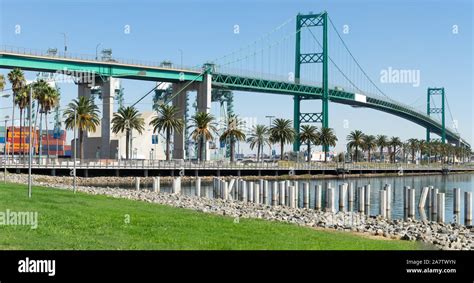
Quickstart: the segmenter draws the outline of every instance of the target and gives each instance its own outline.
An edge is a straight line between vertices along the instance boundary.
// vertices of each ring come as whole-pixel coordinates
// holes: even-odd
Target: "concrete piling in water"
[[[135,177],[135,188],[138,192],[140,189],[140,177]]]
[[[160,192],[160,177],[154,177],[153,180],[153,192],[158,193]]]
[[[254,182],[250,181],[248,184],[248,201],[250,202],[254,202]]]
[[[465,223],[463,223],[467,226],[472,226],[472,192],[465,192],[464,197],[464,211]]]
[[[272,200],[271,205],[274,206],[278,205],[278,183],[279,182],[276,181],[272,182]]]
[[[423,187],[422,191],[418,205],[418,206],[420,209],[424,209],[426,204],[426,200],[429,192],[429,187]]]
[[[339,211],[344,211],[345,207],[346,197],[346,184],[340,184],[339,187]]]
[[[264,180],[263,187],[263,194],[262,203],[266,205],[268,201],[269,184],[268,180]]]
[[[444,223],[445,221],[445,194],[443,193],[438,193],[437,196],[437,219],[439,223]]]
[[[309,184],[308,182],[304,182],[303,185],[303,207],[305,208],[309,208]]]
[[[354,188],[353,183],[349,183],[348,188],[348,211],[353,211],[354,207]]]
[[[365,201],[365,212],[368,214],[366,215],[370,215],[371,197],[371,188],[370,184],[367,184],[364,189],[364,194],[365,198],[364,203]]]
[[[327,204],[326,211],[333,212],[334,214],[335,210],[334,195],[334,188],[328,188],[327,191]]]
[[[453,213],[455,214],[459,214],[461,210],[461,192],[460,188],[454,188],[453,191]]]
[[[408,197],[409,193],[407,192],[410,190],[410,186],[404,186],[403,195],[404,210],[406,211],[408,210],[408,206],[409,202]]]
[[[365,191],[364,187],[359,187],[358,190],[358,211],[362,214],[366,213],[365,212]]]
[[[432,202],[431,206],[432,210],[432,214],[437,214],[438,212],[438,199],[437,194],[438,196],[438,189],[433,187],[431,197]]]
[[[281,181],[280,184],[280,192],[279,196],[280,196],[279,204],[283,206],[285,205],[285,197],[286,187],[286,183],[285,181]]]
[[[259,201],[261,202],[263,199],[263,195],[264,181],[265,180],[261,179],[259,181]],[[258,201],[257,203],[259,203]]]
[[[315,188],[315,210],[321,210],[322,198],[322,186],[320,185],[316,185]]]
[[[201,196],[201,177],[197,177],[196,180],[196,196],[199,197]]]
[[[223,184],[222,197],[224,200],[228,200],[229,198],[229,185],[227,181],[223,181]]]
[[[247,202],[248,201],[248,197],[247,182],[243,180],[241,184],[241,194],[242,200],[243,202]]]
[[[386,218],[387,212],[386,206],[387,204],[387,192],[385,189],[381,189],[379,192],[379,215],[384,218]]]
[[[254,202],[258,204],[260,203],[261,189],[260,185],[259,183],[255,183],[254,186]]]
[[[387,217],[390,217],[391,206],[392,200],[392,192],[390,183],[385,185],[386,197],[386,203]]]
[[[428,208],[428,210],[430,210],[432,206],[433,202],[432,200],[432,196],[433,192],[432,192],[434,188],[433,186],[428,186],[429,189],[426,201]]]
[[[294,181],[293,184],[295,188],[294,191],[295,197],[294,195],[295,203],[295,207],[299,207],[299,183],[298,181]]]
[[[289,205],[291,208],[295,208],[295,186],[290,186],[288,187],[289,193]]]
[[[409,189],[407,193],[408,193],[408,217],[410,218],[414,218],[415,216],[415,189],[413,188],[414,189]]]

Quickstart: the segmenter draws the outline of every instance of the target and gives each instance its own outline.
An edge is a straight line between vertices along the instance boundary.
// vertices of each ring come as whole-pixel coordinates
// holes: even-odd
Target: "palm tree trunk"
[[[42,151],[42,123],[43,113],[44,112],[40,111],[40,115],[39,132],[39,156],[41,159]]]
[[[381,146],[380,149],[380,160],[382,163],[383,157],[383,146]]]
[[[170,138],[171,132],[170,134],[170,130],[169,127],[166,131],[166,160],[169,161],[170,159]]]
[[[370,164],[371,160],[371,151],[369,148],[368,153],[368,161]]]
[[[311,145],[309,141],[307,144],[307,162],[309,163],[311,159],[311,149],[310,147]]]
[[[36,111],[35,120],[33,129],[34,133],[36,131],[36,127],[39,114],[39,103],[38,103]],[[38,136],[36,133],[34,136],[34,141],[33,145],[35,146],[35,151],[38,152]],[[77,144],[76,147],[77,149]]]
[[[412,162],[414,165],[415,161],[415,151],[416,150],[412,149]]]
[[[48,128],[48,114],[46,111],[45,116],[46,131],[47,145],[47,162],[48,162],[50,155],[49,153],[50,147],[49,135]]]
[[[199,154],[198,158],[200,161],[204,161],[202,160],[203,158],[203,136],[201,135],[199,139]]]
[[[129,158],[130,144],[130,133],[128,129],[126,131],[126,160],[130,159]]]
[[[281,141],[281,153],[280,160],[283,160],[284,148],[284,143],[285,142]]]
[[[260,160],[261,145],[259,142],[257,145],[257,164]]]
[[[261,154],[261,159],[263,162],[263,158],[264,150],[263,152],[264,146],[263,142],[261,145],[260,156]]]
[[[327,162],[327,154],[328,156],[327,151],[329,147],[327,146],[323,146],[324,152],[325,157],[324,162]]]
[[[355,162],[358,162],[358,146],[354,147],[356,148],[355,153]]]
[[[235,141],[232,140],[234,139],[231,139],[230,144],[230,162],[234,162],[234,151]]]
[[[80,159],[82,162],[83,156],[83,131],[81,128],[79,131],[79,153]]]

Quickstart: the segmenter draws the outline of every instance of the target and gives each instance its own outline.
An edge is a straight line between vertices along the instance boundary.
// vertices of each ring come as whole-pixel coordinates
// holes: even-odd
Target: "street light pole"
[[[98,49],[101,44],[102,43],[100,43],[96,45],[96,55],[95,59],[98,60]]]
[[[73,129],[74,135],[74,144],[75,148],[74,149],[73,168],[73,192],[76,193],[76,164],[77,148],[76,131],[77,109],[74,109],[74,125]]]
[[[6,168],[7,164],[6,165],[7,161],[7,122],[9,118],[9,116],[5,116],[5,122],[4,135],[5,139],[4,154],[4,161],[3,159],[4,167],[4,182],[6,185],[7,166]]]
[[[64,53],[66,56],[67,50],[67,37],[66,33],[61,33],[64,37]]]
[[[31,198],[32,192],[32,177],[31,175],[32,171],[31,167],[32,167],[32,116],[32,97],[33,85],[31,84],[29,88],[29,152],[28,173],[28,197]]]

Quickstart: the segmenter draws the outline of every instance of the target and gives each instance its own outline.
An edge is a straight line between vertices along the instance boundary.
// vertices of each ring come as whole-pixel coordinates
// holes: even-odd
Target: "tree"
[[[242,129],[243,125],[242,121],[235,115],[229,115],[226,122],[226,128],[225,130],[220,137],[220,141],[222,142],[228,140],[230,143],[230,161],[234,163],[234,159],[235,143],[237,141],[241,141],[245,140],[246,136],[243,131]]]
[[[79,134],[79,146],[80,158],[83,159],[83,136],[85,131],[95,132],[98,125],[100,124],[99,111],[98,107],[94,103],[92,99],[84,96],[79,97],[79,99],[75,99],[70,103],[69,103],[67,108],[64,112],[65,122],[66,129],[73,129],[78,128]],[[76,114],[76,124],[74,124],[74,117]],[[77,149],[76,140],[75,142],[75,150]]]
[[[257,162],[261,161],[260,160],[260,157],[263,153],[263,148],[266,143],[270,146],[269,133],[269,128],[263,125],[257,125],[252,128],[251,132],[247,141],[251,147],[249,148],[253,150],[256,146],[257,148]]]
[[[376,138],[376,144],[380,151],[380,161],[384,160],[384,156],[383,151],[384,147],[386,147],[388,143],[388,139],[387,136],[383,135],[378,135]]]
[[[3,74],[0,74],[0,91],[3,91],[5,86],[5,79]]]
[[[191,134],[193,140],[198,143],[198,159],[202,161],[204,153],[203,151],[205,143],[209,140],[213,140],[213,134],[217,132],[214,115],[206,112],[198,112],[193,116],[191,117],[190,121],[191,123],[190,128],[195,128]]]
[[[119,108],[117,112],[113,114],[112,123],[112,131],[116,134],[120,132],[126,132],[126,159],[129,160],[130,144],[131,131],[135,130],[141,135],[145,129],[144,126],[145,122],[138,110],[132,106]]]
[[[40,117],[40,138],[38,139],[37,135],[34,135],[34,142],[36,149],[41,148],[42,142],[41,135],[42,137],[42,116],[43,112],[42,109],[43,101],[47,95],[47,91],[48,92],[50,87],[46,81],[41,79],[33,83],[32,88],[33,86],[33,99],[37,101],[36,110],[35,120],[33,128],[37,129],[36,128],[38,117]]]
[[[162,104],[158,106],[157,111],[158,115],[151,120],[149,124],[154,127],[153,132],[159,132],[164,131],[166,136],[166,160],[170,160],[170,149],[171,135],[175,132],[181,133],[184,127],[184,123],[183,119],[178,117],[178,113],[179,111],[177,107],[172,105]]]
[[[276,118],[278,119],[273,120],[272,126],[269,131],[270,135],[270,142],[275,143],[279,142],[281,147],[280,160],[283,160],[284,152],[284,144],[292,142],[294,140],[295,132],[292,126],[292,121],[288,119]]]
[[[316,126],[308,125],[302,125],[301,128],[299,136],[302,143],[306,143],[307,147],[307,162],[311,162],[311,144],[317,145],[320,143],[319,139],[318,130]]]
[[[15,99],[15,104],[19,106],[20,112],[20,154],[24,155],[23,138],[24,118],[23,116],[24,110],[29,104],[29,95],[30,87],[32,86],[26,85],[16,94]]]
[[[353,131],[348,135],[346,139],[348,142],[348,147],[352,149],[353,148],[355,148],[355,162],[359,161],[358,160],[358,149],[363,147],[364,141],[364,135],[361,130],[356,130],[354,131]]]
[[[26,82],[23,71],[22,71],[18,68],[14,69],[8,73],[8,79],[12,86],[13,97],[12,99],[13,103],[12,112],[12,132],[11,136],[12,136],[11,142],[12,156],[14,155],[14,146],[15,142],[14,135],[14,128],[16,97],[16,96],[23,88],[26,84]]]
[[[407,140],[408,144],[408,147],[411,151],[412,163],[415,163],[416,153],[419,149],[420,142],[416,139],[415,138],[411,138]]]
[[[58,105],[60,96],[58,90],[52,87],[48,86],[41,100],[42,106],[41,106],[45,116],[46,135],[47,137],[47,156],[49,159],[50,144],[50,140],[48,136],[49,135],[48,128],[48,115],[52,109]]]
[[[397,147],[401,146],[402,144],[401,140],[397,137],[392,137],[389,142],[389,145],[392,149],[391,153],[392,157],[391,156],[392,163],[395,163],[396,161],[396,157]]]
[[[319,143],[322,145],[325,152],[325,162],[327,162],[327,157],[328,153],[327,151],[330,146],[334,147],[335,146],[338,139],[337,138],[332,128],[328,128],[322,127],[324,128],[321,128],[318,134]]]
[[[376,147],[376,140],[375,136],[371,135],[364,135],[363,140],[363,149],[367,151],[368,153],[368,162],[371,162],[371,153]]]

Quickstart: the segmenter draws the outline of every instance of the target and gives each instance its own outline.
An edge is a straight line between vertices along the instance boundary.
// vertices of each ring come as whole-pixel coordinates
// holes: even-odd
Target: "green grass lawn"
[[[11,211],[38,211],[38,229],[25,226],[0,225],[0,249],[106,249],[110,250],[125,249],[149,249],[153,250],[172,249],[210,249],[214,250],[241,249],[263,250],[272,249],[303,249],[322,250],[357,249],[396,250],[419,249],[419,243],[394,240],[377,240],[337,231],[324,231],[277,222],[243,219],[235,224],[233,218],[202,213],[189,210],[130,200],[112,198],[104,196],[96,196],[49,188],[33,187],[33,199],[27,199],[27,185],[11,184],[0,184],[0,212]]]

